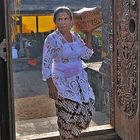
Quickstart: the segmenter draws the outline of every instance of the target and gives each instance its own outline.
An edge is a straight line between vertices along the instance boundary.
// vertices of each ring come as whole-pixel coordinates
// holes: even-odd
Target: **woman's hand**
[[[52,78],[49,78],[47,81],[48,86],[49,90],[49,97],[55,100],[57,100],[58,96],[57,90],[53,82]]]

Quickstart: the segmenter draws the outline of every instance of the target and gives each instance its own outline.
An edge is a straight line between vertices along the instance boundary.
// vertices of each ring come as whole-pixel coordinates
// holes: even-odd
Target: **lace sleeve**
[[[93,49],[89,49],[86,45],[85,43],[78,33],[75,33],[75,36],[77,40],[84,49],[83,53],[81,57],[84,59],[90,59],[90,58],[93,54],[93,52],[94,54]]]
[[[54,49],[55,44],[54,43],[54,39],[50,36],[48,36],[45,40],[44,42],[43,51],[42,66],[42,78],[44,81],[52,76],[52,62],[54,57],[55,47]]]

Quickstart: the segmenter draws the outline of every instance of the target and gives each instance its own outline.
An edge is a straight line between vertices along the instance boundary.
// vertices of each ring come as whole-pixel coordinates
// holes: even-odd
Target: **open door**
[[[114,45],[115,43],[114,50],[114,72],[113,76],[114,80],[113,86],[115,95],[115,129],[119,136],[124,140],[138,140],[140,139],[139,132],[139,100],[140,96],[139,89],[139,67],[140,61],[139,63],[140,55],[140,50],[139,41],[140,43],[139,34],[140,20],[138,20],[139,12],[139,0],[117,0],[115,1],[114,2]]]

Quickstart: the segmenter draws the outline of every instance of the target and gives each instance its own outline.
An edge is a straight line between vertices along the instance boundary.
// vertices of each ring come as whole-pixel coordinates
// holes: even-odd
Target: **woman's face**
[[[64,12],[59,12],[57,15],[55,22],[56,25],[59,31],[63,32],[66,31],[64,32],[70,31],[71,26],[72,22],[72,19],[71,19],[69,14],[67,12],[63,11]]]

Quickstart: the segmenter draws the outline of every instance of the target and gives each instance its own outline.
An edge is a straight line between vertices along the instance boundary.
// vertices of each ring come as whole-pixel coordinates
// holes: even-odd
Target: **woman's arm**
[[[92,41],[93,43],[92,38],[92,31],[87,31],[89,32],[84,32],[86,36],[85,35],[85,39],[84,41],[78,33],[75,33],[75,35],[76,39],[83,49],[83,52],[81,56],[82,59],[90,59],[90,58],[94,52],[93,51],[92,44],[93,46]]]
[[[86,46],[90,49],[92,49],[93,42],[92,35],[92,31],[88,31],[90,32],[85,32],[85,42]]]
[[[43,53],[42,66],[42,77],[44,81],[47,81],[47,83],[49,90],[49,97],[56,100],[57,98],[57,90],[53,82],[52,77],[52,62],[54,54],[54,45],[55,47],[54,40],[51,38],[53,37],[48,36],[45,40],[43,49]]]

